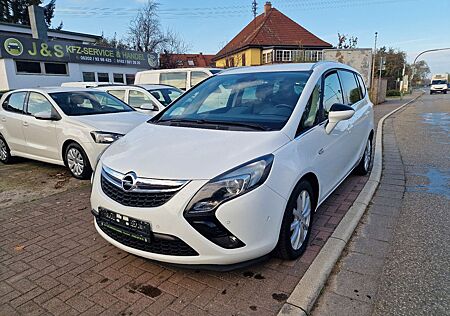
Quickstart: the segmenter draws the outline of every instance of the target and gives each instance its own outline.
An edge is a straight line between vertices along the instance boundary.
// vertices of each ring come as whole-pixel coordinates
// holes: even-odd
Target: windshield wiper
[[[221,125],[230,126],[242,127],[249,128],[256,130],[267,131],[271,130],[271,129],[265,126],[255,123],[236,122],[226,121],[206,121],[206,123]]]
[[[172,118],[174,119],[167,119],[159,120],[153,123],[166,123],[164,122],[173,123],[189,123],[201,125],[206,125],[227,126],[231,126],[249,128],[255,130],[267,131],[271,130],[271,129],[262,125],[254,123],[235,122],[227,121],[213,121],[201,119],[178,119]]]

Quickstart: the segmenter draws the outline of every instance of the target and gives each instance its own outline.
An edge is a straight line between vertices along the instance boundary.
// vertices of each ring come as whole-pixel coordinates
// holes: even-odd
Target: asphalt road
[[[406,181],[406,188],[398,220],[395,226],[390,251],[386,257],[374,311],[374,315],[450,315],[450,147],[450,94],[445,95],[425,95],[419,100],[394,117],[393,121],[396,138],[405,169]]]

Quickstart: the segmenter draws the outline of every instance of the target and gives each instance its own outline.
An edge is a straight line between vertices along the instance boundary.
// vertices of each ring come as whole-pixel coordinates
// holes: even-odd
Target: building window
[[[284,50],[283,53],[283,57],[282,61],[284,62],[288,62],[291,61],[291,51],[287,50]]]
[[[244,52],[241,56],[243,57],[241,57],[242,61],[241,59],[242,63],[242,66],[245,66],[246,64],[246,57]]]
[[[40,74],[42,73],[41,64],[40,62],[22,61],[15,61],[17,73],[30,74]]]
[[[83,79],[83,81],[86,82],[95,82],[95,73],[93,72],[84,72],[82,73]]]
[[[116,83],[124,83],[124,79],[123,74],[114,73],[113,76],[113,82]]]
[[[125,75],[126,77],[126,84],[134,84],[135,79],[135,75],[133,74],[127,74]]]
[[[304,51],[300,50],[293,50],[292,53],[292,61],[295,62],[300,62],[304,61]]]
[[[45,62],[44,65],[45,72],[46,74],[57,75],[67,75],[68,73],[67,64],[63,63],[55,63]]]
[[[107,82],[111,81],[109,79],[109,74],[107,73],[97,73],[98,78],[98,82]]]
[[[283,55],[283,51],[279,50],[277,50],[276,53],[275,57],[275,61],[279,62],[282,61]]]

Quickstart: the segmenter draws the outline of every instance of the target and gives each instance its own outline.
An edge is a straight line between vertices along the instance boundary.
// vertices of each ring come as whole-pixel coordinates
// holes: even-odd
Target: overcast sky
[[[358,37],[358,47],[373,47],[375,31],[379,34],[378,44],[402,49],[408,53],[408,60],[412,61],[419,52],[433,48],[450,47],[450,0],[278,0],[272,0],[273,6],[310,31],[324,40],[336,45],[338,32]],[[162,26],[178,33],[189,43],[193,53],[215,54],[224,44],[230,40],[253,18],[251,10],[252,0],[160,0],[159,14]],[[111,36],[116,32],[119,38],[125,36],[130,21],[136,14],[137,9],[143,5],[146,0],[56,0],[56,11],[54,22],[55,26],[62,20],[66,30]],[[450,51],[426,54],[422,57],[429,65],[433,73],[450,72]],[[262,12],[265,1],[258,0],[258,15]]]

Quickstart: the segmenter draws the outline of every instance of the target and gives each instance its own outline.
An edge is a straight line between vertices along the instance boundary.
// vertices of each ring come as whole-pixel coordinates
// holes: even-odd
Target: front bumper
[[[199,255],[169,255],[147,251],[128,246],[113,238],[104,232],[95,220],[95,226],[99,234],[106,240],[120,249],[139,256],[154,260],[177,264],[198,265],[228,265],[250,260],[266,255],[274,249],[277,243],[282,219],[287,201],[268,187],[264,185],[239,197],[229,201],[220,206],[216,212],[216,217],[224,227],[245,244],[242,248],[226,249],[217,245],[203,236],[189,224],[182,214],[186,206],[195,193],[208,181],[200,180],[191,181],[162,206],[149,208],[128,207],[120,204],[106,196],[102,190],[100,182],[101,166],[98,167],[94,177],[91,198],[92,209],[97,212],[99,207],[107,209],[119,214],[150,223],[152,233],[173,236],[185,243]]]

